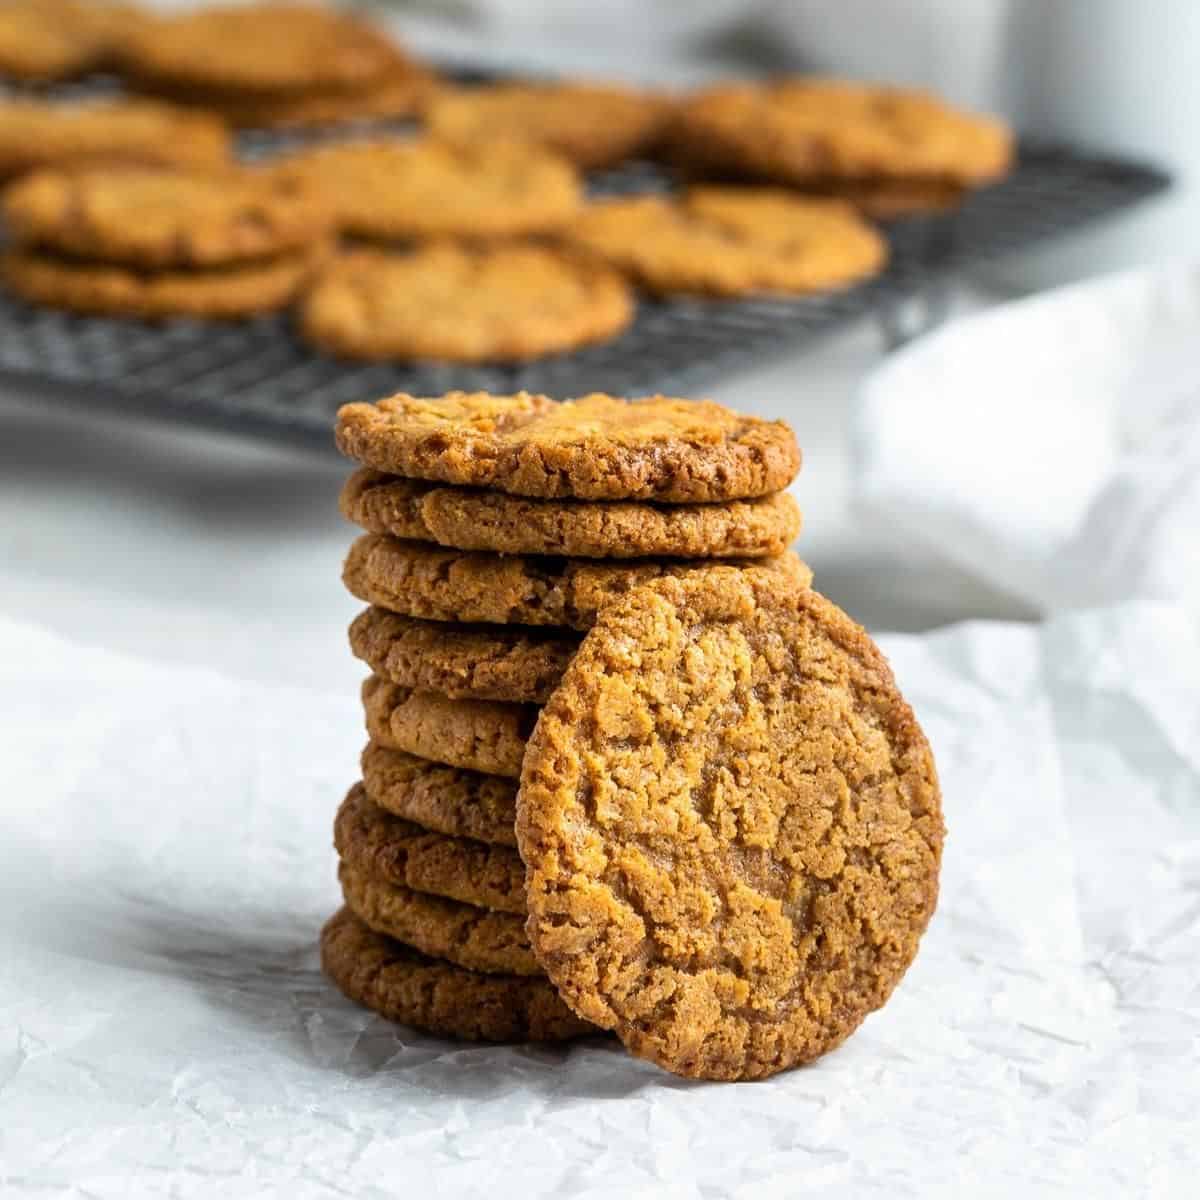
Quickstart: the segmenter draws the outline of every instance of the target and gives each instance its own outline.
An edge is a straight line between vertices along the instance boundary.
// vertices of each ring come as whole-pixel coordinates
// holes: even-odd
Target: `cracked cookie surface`
[[[1004,176],[1013,161],[1012,133],[1000,120],[955,109],[928,93],[838,80],[795,78],[764,84],[743,83],[720,85],[695,93],[680,105],[670,138],[672,155],[686,163],[691,156],[709,168],[722,168],[774,182],[803,186],[810,181],[837,178],[876,180],[895,178],[977,186]]]
[[[436,692],[448,698],[543,703],[555,688],[579,644],[579,635],[570,631],[459,625],[407,617],[374,607],[361,612],[349,628],[351,651],[379,676],[403,687]]]
[[[631,1051],[681,1075],[717,1079],[756,1079],[811,1060],[840,1044],[889,995],[908,967],[936,903],[943,830],[939,789],[930,748],[881,654],[863,630],[816,592],[785,589],[759,571],[720,571],[698,579],[666,579],[646,586],[605,610],[544,710],[528,748],[518,800],[517,841],[527,869],[528,930],[538,959],[575,1013],[617,1033]]]
[[[801,530],[800,509],[786,492],[746,501],[669,506],[633,501],[540,500],[497,492],[435,485],[425,481],[405,479],[363,468],[350,477],[339,496],[342,514],[368,531],[465,550],[609,559],[652,557],[704,558],[773,556],[784,552]]]
[[[680,198],[649,195],[598,201],[586,207],[567,232],[568,240],[624,271],[649,290],[662,294],[679,293],[718,296],[737,296],[758,293],[807,293],[840,289],[880,273],[888,258],[887,241],[848,204],[835,200],[806,197],[777,189],[710,187],[694,187]]]
[[[403,252],[360,250],[344,253],[325,266],[306,296],[300,315],[300,328],[309,342],[337,356],[370,359],[433,359],[469,363],[522,361],[565,352],[615,337],[632,322],[634,311],[633,294],[621,274],[606,266],[559,249],[530,245],[466,246],[442,242]]]
[[[16,240],[77,257],[148,268],[205,267],[266,258],[302,249],[331,232],[330,214],[311,193],[270,173],[248,169],[190,169],[119,165],[38,172],[14,184],[3,196],[3,215]]]
[[[399,59],[398,48],[384,33],[352,15],[314,4],[263,3],[246,6],[219,5],[150,21],[129,40],[123,52],[124,67],[138,79],[172,85],[256,93],[300,93],[324,88],[351,87],[381,78]]]
[[[695,401],[658,396],[629,401],[600,393],[563,402],[541,395],[450,392],[440,397],[417,397],[401,393],[374,403],[351,403],[338,410],[336,443],[345,455],[375,469],[402,476],[544,498],[663,501],[669,503],[720,501],[760,497],[787,487],[800,468],[800,451],[788,424],[744,415],[711,401]]]
[[[579,209],[582,187],[575,168],[541,148],[518,143],[455,145],[425,138],[405,142],[368,139],[335,143],[303,151],[276,162],[275,169],[285,176],[310,183],[324,194],[342,231],[365,239],[382,241],[439,238],[502,238],[553,232],[567,223]]]
[[[650,149],[664,129],[672,111],[671,102],[664,97],[626,87],[566,81],[542,84],[515,83],[446,90],[434,95],[425,110],[425,121],[435,135],[452,141],[523,140],[546,146],[586,170],[611,165]]]
[[[514,849],[432,832],[394,815],[371,802],[362,784],[355,784],[339,808],[334,823],[334,844],[341,859],[361,873],[423,892],[498,911],[525,914],[524,866]]]
[[[437,1035],[484,1041],[557,1041],[600,1032],[571,1013],[546,979],[479,973],[427,956],[396,940],[374,932],[344,907],[325,924],[320,937],[322,970],[347,997],[386,1018]]]
[[[562,627],[589,630],[601,608],[638,585],[662,576],[698,574],[725,569],[708,560],[630,560],[625,562],[504,555],[444,549],[366,533],[353,542],[343,569],[343,580],[350,593],[367,603],[408,616],[436,621]],[[811,585],[812,571],[791,551],[772,559],[724,560],[735,566],[754,565],[777,574],[781,587],[800,590]]]
[[[517,785],[515,780],[448,766],[370,742],[363,751],[361,761],[364,788],[372,802],[389,812],[431,830],[456,837],[464,837],[500,846],[515,847],[515,810]]]
[[[29,100],[0,101],[0,179],[48,166],[76,167],[100,163],[129,163],[173,165],[202,168],[222,166],[230,161],[230,135],[224,123],[211,115],[183,110],[154,102],[118,99],[75,104]]]
[[[521,915],[497,912],[437,896],[429,895],[364,874],[342,861],[338,874],[347,907],[370,928],[411,946],[425,954],[480,972],[529,976],[545,975],[531,951]]]

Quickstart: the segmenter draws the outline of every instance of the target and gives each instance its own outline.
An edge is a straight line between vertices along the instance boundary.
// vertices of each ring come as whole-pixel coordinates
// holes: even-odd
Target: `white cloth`
[[[947,326],[890,358],[868,378],[861,395],[855,426],[857,507],[861,515],[896,538],[911,539],[1043,611],[1110,603],[1134,596],[1175,603],[1200,618],[1200,268],[1180,266],[1118,275],[1009,304]]]
[[[150,664],[0,620],[0,763],[0,1188],[6,1196],[332,1197],[336,1196],[571,1197],[977,1197],[1187,1198],[1200,1171],[1196,1117],[1200,1007],[1200,646],[1190,622],[1173,609],[1132,606],[1031,625],[977,623],[883,642],[939,756],[949,828],[941,903],[917,961],[890,1003],[847,1044],[815,1065],[757,1085],[689,1085],[598,1041],[564,1049],[457,1046],[388,1025],[342,999],[317,971],[315,930],[337,903],[328,835],[333,808],[353,773],[361,734],[354,696],[238,682],[198,668]]]

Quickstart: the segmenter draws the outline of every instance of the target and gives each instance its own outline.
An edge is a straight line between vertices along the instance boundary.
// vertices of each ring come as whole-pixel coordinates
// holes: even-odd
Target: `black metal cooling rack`
[[[851,291],[800,298],[765,297],[734,301],[641,299],[633,327],[609,343],[523,365],[467,366],[429,362],[354,365],[317,354],[297,339],[286,314],[229,325],[179,319],[159,324],[64,314],[0,295],[0,381],[17,383],[50,401],[145,415],[332,451],[331,428],[336,407],[349,400],[377,398],[398,391],[434,395],[450,390],[530,391],[565,397],[600,390],[615,394],[686,393],[738,366],[798,347],[846,322],[872,314],[894,331],[891,316],[912,297],[926,294],[948,275],[1118,211],[1167,187],[1168,177],[1152,167],[1055,148],[1025,146],[1015,170],[1003,183],[973,195],[958,212],[896,222],[889,230],[893,254],[885,275]],[[652,163],[632,163],[593,177],[590,190],[599,195],[663,189],[671,179]],[[269,135],[255,134],[242,147],[253,158],[278,144]]]

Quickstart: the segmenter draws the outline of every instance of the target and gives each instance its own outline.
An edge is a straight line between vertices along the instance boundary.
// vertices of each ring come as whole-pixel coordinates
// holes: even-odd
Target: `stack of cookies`
[[[811,574],[791,550],[800,514],[785,488],[799,467],[799,451],[786,425],[739,415],[713,403],[654,398],[630,403],[600,394],[564,404],[543,397],[452,394],[434,400],[404,396],[342,408],[337,444],[362,465],[343,490],[342,511],[364,529],[345,562],[345,585],[369,606],[350,628],[351,648],[373,671],[362,689],[369,746],[334,826],[345,905],[321,934],[324,969],[346,994],[387,1017],[437,1033],[480,1039],[557,1039],[613,1028],[632,1050],[684,1075],[748,1079],[809,1059],[836,1044],[888,994],[911,959],[935,899],[941,823],[931,756],[878,653],[858,628],[810,589]]]
[[[314,4],[272,2],[245,6],[219,5],[146,23],[125,42],[121,65],[133,85],[146,93],[220,114],[233,125],[253,127],[315,126],[349,120],[401,117],[411,114],[432,85],[431,72],[413,61],[386,34],[351,14]]]
[[[285,306],[307,279],[328,243],[331,221],[325,204],[298,184],[246,168],[170,168],[139,166],[103,166],[70,170],[47,169],[25,177],[4,194],[3,215],[13,246],[0,257],[0,274],[11,289],[28,300],[77,311],[151,318],[172,315],[217,318],[243,317]]]

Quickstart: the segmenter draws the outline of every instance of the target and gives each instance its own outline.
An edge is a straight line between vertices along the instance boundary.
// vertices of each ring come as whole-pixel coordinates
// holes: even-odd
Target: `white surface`
[[[889,359],[867,382],[856,419],[859,472],[856,484],[859,511],[879,529],[924,543],[992,585],[1006,587],[1045,613],[1139,596],[1177,603],[1200,619],[1200,267],[1186,265],[1116,276],[1003,306],[954,324]]]
[[[315,930],[336,903],[328,825],[361,741],[354,696],[232,682],[209,672],[136,662],[0,620],[0,687],[21,699],[0,724],[6,791],[0,811],[0,1192],[7,1196],[336,1197],[765,1197],[1148,1197],[1187,1200],[1196,1181],[1200,928],[1200,648],[1188,623],[1169,609],[1130,608],[1029,626],[975,624],[920,638],[890,637],[884,645],[936,748],[949,824],[941,902],[918,959],[891,1002],[842,1048],[812,1067],[752,1085],[688,1085],[599,1041],[565,1050],[460,1047],[394,1028],[341,999],[317,972]]]

